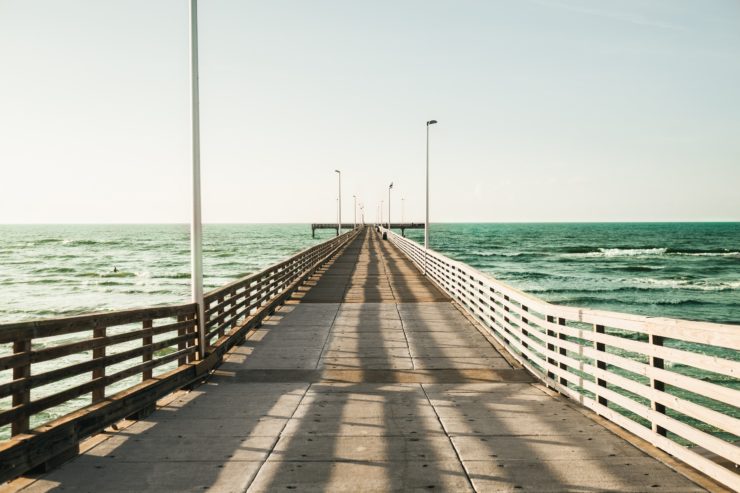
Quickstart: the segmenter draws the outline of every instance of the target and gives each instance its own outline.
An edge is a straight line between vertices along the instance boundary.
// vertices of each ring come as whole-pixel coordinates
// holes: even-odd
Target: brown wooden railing
[[[202,352],[198,346],[197,305],[192,303],[119,311],[0,325],[0,403],[7,402],[0,409],[0,429],[11,427],[9,439],[0,442],[0,483],[76,449],[79,441],[126,417],[139,417],[153,409],[158,399],[203,377],[220,364],[225,353],[243,340],[249,330],[258,325],[281,304],[311,275],[357,235],[358,230],[353,230],[301,252],[256,274],[248,276],[206,294],[204,304],[207,347]]]
[[[520,291],[473,268],[384,229],[389,239],[465,309],[483,324],[505,349],[544,383],[729,487],[739,491],[740,437],[740,326],[641,316],[552,304]]]
[[[270,266],[262,271],[235,281],[205,294],[204,298],[206,343],[209,348],[232,328],[237,326],[246,318],[253,315],[277,296],[289,289],[296,279],[311,266],[345,243],[354,232],[349,232],[309,248],[280,263]]]

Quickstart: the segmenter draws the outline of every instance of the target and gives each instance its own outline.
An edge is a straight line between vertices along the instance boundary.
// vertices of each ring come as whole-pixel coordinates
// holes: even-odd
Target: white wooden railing
[[[490,330],[491,334],[525,367],[547,385],[720,482],[736,490],[740,490],[740,441],[740,326],[641,316],[551,304],[513,288],[465,264],[423,247],[394,233],[383,230],[391,241],[434,281],[470,313]]]

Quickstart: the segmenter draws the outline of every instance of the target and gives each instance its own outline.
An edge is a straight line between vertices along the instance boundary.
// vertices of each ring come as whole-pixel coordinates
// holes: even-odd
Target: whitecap
[[[599,248],[599,252],[590,252],[583,255],[587,257],[626,257],[639,256],[660,255],[664,255],[669,250],[666,248],[639,248],[631,249],[609,248]]]

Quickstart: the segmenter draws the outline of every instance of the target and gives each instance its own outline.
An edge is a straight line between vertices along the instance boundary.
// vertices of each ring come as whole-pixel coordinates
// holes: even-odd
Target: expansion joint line
[[[410,351],[410,345],[404,324],[404,322],[399,308],[399,304],[397,301],[394,305],[398,315],[401,326],[402,332],[403,333],[407,349],[412,365],[412,370],[415,370],[415,364],[414,359]]]
[[[270,448],[261,464],[246,486],[243,491],[246,493],[259,475],[265,465],[269,460],[280,440],[283,436],[284,431],[290,422],[294,418],[297,411],[312,385],[311,383],[307,384],[301,397],[295,408],[288,419],[285,420],[277,436],[272,443]]]
[[[461,466],[465,474],[466,479],[472,491],[477,491],[471,479],[470,474],[465,465],[460,454],[451,438],[447,429],[441,419],[435,407],[432,403],[423,384],[419,384],[429,405],[432,409],[438,422],[443,430],[446,437],[455,454],[455,455]]]

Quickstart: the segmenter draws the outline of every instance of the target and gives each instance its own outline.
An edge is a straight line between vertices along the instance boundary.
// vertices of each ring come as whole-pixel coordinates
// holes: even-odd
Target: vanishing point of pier
[[[524,364],[536,360],[534,352],[524,360],[514,358],[498,339],[415,264],[409,241],[390,233],[393,241],[386,241],[372,228],[360,228],[294,257],[316,259],[293,269],[288,261],[260,274],[273,280],[267,284],[254,276],[207,295],[210,336],[217,340],[203,359],[196,358],[186,315],[189,305],[147,313],[114,313],[118,324],[143,316],[144,352],[136,353],[145,362],[134,369],[147,372],[139,385],[111,397],[97,387],[82,388],[98,395],[91,406],[30,432],[16,411],[14,435],[0,450],[5,478],[34,466],[36,470],[6,485],[6,489],[30,491],[550,491],[700,491],[723,488],[700,473],[552,389],[569,378],[564,370],[548,388]],[[180,314],[177,323],[161,326],[179,331],[173,342],[179,350],[159,358],[179,359],[176,369],[152,376],[156,352],[152,346],[153,317]],[[69,331],[71,326],[98,327],[107,322],[99,314],[92,324],[84,316],[54,324],[35,323],[36,335]],[[240,319],[229,306],[249,306],[257,300],[265,308]],[[84,428],[91,437],[60,460],[52,455],[81,438]],[[290,286],[271,290],[267,286],[309,270]],[[96,346],[98,361],[116,357],[105,353],[101,342]],[[601,378],[604,394],[595,398],[603,404],[612,396]],[[94,367],[102,386],[111,373]],[[94,426],[115,425],[93,435]],[[501,312],[513,321],[513,306]],[[20,347],[30,359],[34,359],[30,348]],[[14,409],[33,406],[33,402],[20,403]],[[109,340],[126,337],[96,334]],[[28,327],[4,326],[15,332]],[[565,336],[555,336],[569,349]],[[158,398],[156,408],[145,403]]]

